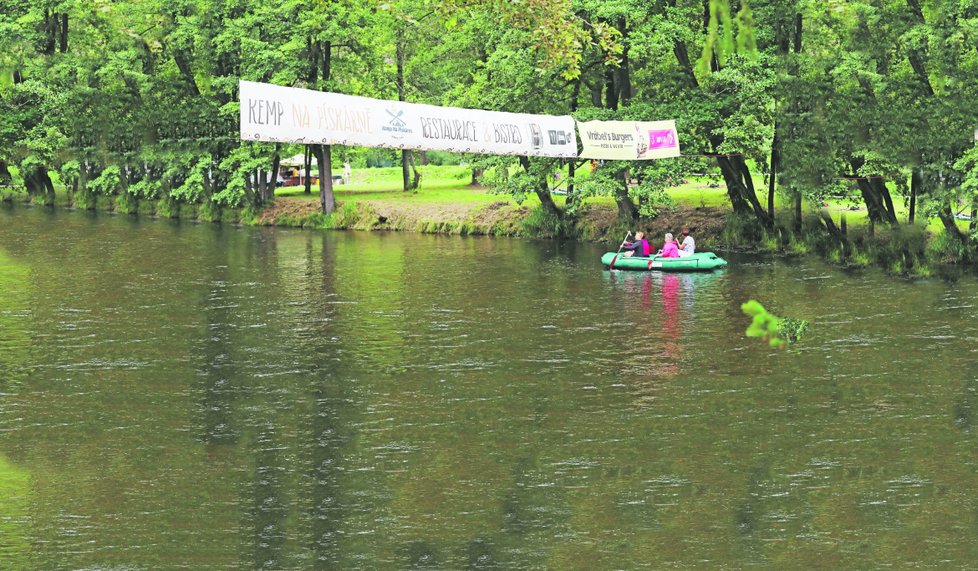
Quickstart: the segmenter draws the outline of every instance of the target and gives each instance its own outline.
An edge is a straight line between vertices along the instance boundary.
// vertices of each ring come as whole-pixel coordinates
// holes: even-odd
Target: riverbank
[[[644,228],[658,243],[666,232],[677,233],[684,224],[691,228],[701,248],[734,245],[722,238],[729,207],[721,206],[724,196],[722,190],[705,184],[691,184],[677,191],[676,199],[653,219],[642,219],[637,226],[629,227],[619,219],[617,207],[610,198],[598,197],[587,200],[572,219],[557,220],[547,216],[534,195],[519,204],[509,195],[493,193],[480,185],[442,184],[437,181],[420,191],[408,192],[380,188],[376,180],[366,178],[349,186],[341,185],[336,188],[337,210],[329,216],[321,214],[317,192],[305,194],[301,187],[279,188],[274,203],[260,209],[223,207],[206,204],[187,205],[166,199],[154,200],[137,198],[130,195],[77,197],[60,189],[53,196],[35,197],[10,189],[0,190],[0,203],[26,204],[150,217],[248,225],[371,231],[403,231],[457,235],[479,235],[530,238],[567,238],[585,241],[618,243],[626,231]],[[564,207],[563,196],[555,196],[557,204]]]
[[[169,200],[146,200],[127,195],[90,197],[84,202],[61,190],[43,199],[48,206],[110,212],[131,215],[232,224],[371,231],[402,231],[462,235],[481,235],[532,238],[559,238],[618,244],[627,230],[645,229],[657,245],[667,231],[675,233],[684,225],[690,227],[701,250],[733,250],[815,255],[841,266],[850,267],[878,266],[895,275],[927,276],[968,259],[935,222],[891,227],[869,225],[865,213],[842,202],[825,204],[819,211],[806,208],[801,231],[797,232],[786,208],[778,208],[779,220],[773,231],[762,227],[754,220],[734,218],[722,188],[698,180],[670,190],[671,204],[661,207],[656,217],[628,226],[619,219],[617,207],[609,197],[590,198],[573,216],[562,219],[547,215],[534,196],[517,205],[511,196],[492,193],[478,185],[460,185],[458,180],[454,185],[437,186],[413,192],[377,189],[375,182],[336,188],[337,210],[327,217],[319,211],[318,195],[295,187],[279,189],[274,203],[264,208],[222,208],[212,204],[188,205]],[[0,188],[0,201],[11,204],[37,203],[27,193]],[[557,204],[563,206],[563,196],[557,196]]]
[[[318,201],[286,196],[277,198],[274,204],[259,212],[253,222],[259,225],[382,231],[411,231],[429,233],[545,238],[571,237],[585,241],[617,241],[625,232],[614,205],[587,203],[572,221],[548,220],[538,204],[518,204],[493,194],[496,199],[486,203],[469,201],[450,202],[432,201],[419,197],[413,200],[399,200],[369,199],[340,201],[336,213],[327,217],[320,214]],[[729,211],[719,207],[696,206],[678,204],[663,210],[655,219],[641,221],[639,227],[658,237],[668,232],[678,232],[683,225],[691,227],[703,246],[720,245],[725,218]]]

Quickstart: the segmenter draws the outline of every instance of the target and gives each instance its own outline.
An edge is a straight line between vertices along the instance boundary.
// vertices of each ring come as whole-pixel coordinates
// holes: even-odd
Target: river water
[[[0,210],[0,569],[742,569],[975,569],[978,551],[978,285],[974,279],[905,281],[868,271],[846,273],[811,260],[728,254],[728,269],[699,275],[610,273],[599,267],[600,246],[543,241],[229,227],[22,208]],[[738,308],[753,297],[776,313],[809,320],[813,327],[803,341],[785,352],[743,335],[749,321]]]

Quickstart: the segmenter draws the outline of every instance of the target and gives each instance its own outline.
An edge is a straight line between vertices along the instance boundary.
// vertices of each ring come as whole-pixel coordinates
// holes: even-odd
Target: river
[[[809,259],[727,254],[729,268],[707,275],[608,273],[598,264],[602,246],[491,238],[245,228],[18,207],[0,209],[0,569],[742,569],[974,568],[978,555],[978,285],[974,279],[905,281],[870,270],[848,273]],[[739,306],[754,297],[775,313],[811,321],[808,336],[787,351],[744,336],[748,321]]]

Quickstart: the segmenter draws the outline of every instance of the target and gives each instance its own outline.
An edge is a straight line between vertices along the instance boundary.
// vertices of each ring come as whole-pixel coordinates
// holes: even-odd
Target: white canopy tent
[[[304,154],[298,154],[291,157],[281,158],[280,164],[284,166],[289,166],[304,167]]]

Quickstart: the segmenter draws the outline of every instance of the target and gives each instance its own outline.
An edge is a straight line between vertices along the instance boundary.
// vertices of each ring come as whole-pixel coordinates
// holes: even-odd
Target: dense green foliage
[[[149,200],[178,205],[261,207],[275,196],[269,180],[282,158],[304,152],[311,164],[333,158],[362,166],[414,160],[413,153],[242,142],[237,138],[237,83],[244,79],[390,99],[521,112],[572,114],[581,119],[676,119],[685,157],[643,164],[608,162],[578,181],[583,163],[524,158],[519,165],[496,158],[473,159],[474,177],[486,172],[493,187],[520,197],[535,192],[549,217],[573,217],[584,198],[595,195],[614,196],[623,220],[656,214],[666,187],[694,173],[721,173],[733,211],[771,230],[783,222],[774,210],[778,192],[799,232],[801,204],[835,194],[857,194],[874,224],[896,226],[899,201],[906,200],[910,216],[938,217],[960,253],[973,256],[978,210],[974,132],[978,119],[972,103],[978,94],[978,2],[971,0],[855,0],[848,2],[697,0],[575,0],[350,2],[179,0],[172,2],[33,2],[0,0],[0,183],[25,187],[34,200],[52,203],[56,180],[65,185],[77,205],[93,206],[100,197],[118,196],[117,205]],[[569,198],[561,206],[550,198],[559,172]],[[333,209],[332,189],[323,188],[323,210]],[[962,211],[973,215],[967,229],[954,221]]]

